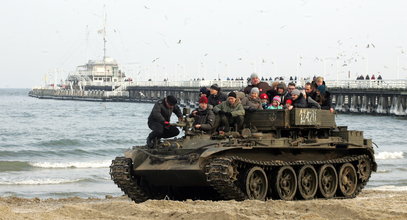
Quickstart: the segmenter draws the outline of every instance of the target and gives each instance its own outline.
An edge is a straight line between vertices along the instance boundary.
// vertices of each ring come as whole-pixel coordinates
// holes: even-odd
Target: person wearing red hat
[[[193,117],[194,119],[193,127],[197,130],[201,130],[206,132],[210,132],[213,128],[215,123],[215,116],[212,110],[208,109],[208,99],[206,96],[202,96],[199,100],[199,108],[195,109],[191,114],[190,117]]]
[[[268,99],[269,99],[267,94],[265,93],[261,94],[260,93],[260,98],[262,105],[263,109],[267,109],[268,105]]]
[[[290,109],[290,106],[292,106],[292,99],[287,99],[285,105],[285,107],[286,109]]]

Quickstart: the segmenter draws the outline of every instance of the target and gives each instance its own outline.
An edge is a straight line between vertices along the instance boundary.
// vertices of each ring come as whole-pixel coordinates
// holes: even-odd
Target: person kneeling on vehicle
[[[230,126],[235,127],[239,130],[243,127],[245,111],[240,101],[241,100],[235,97],[237,97],[235,92],[230,92],[227,101],[220,104],[214,107],[214,112],[218,114],[219,114],[220,119],[220,123],[219,132],[229,132],[230,130]]]
[[[179,120],[182,121],[182,114],[180,109],[177,105],[177,100],[174,96],[170,95],[165,98],[156,102],[152,110],[148,119],[148,126],[152,131],[147,138],[147,145],[153,148],[155,139],[168,138],[176,136],[179,134],[179,130],[176,126],[171,126],[169,122],[172,113],[175,113]]]
[[[193,127],[197,130],[201,130],[207,132],[211,131],[213,129],[215,121],[215,116],[212,110],[208,109],[208,99],[206,96],[202,96],[199,100],[199,108],[195,109],[191,114],[190,117],[193,117],[194,119]]]

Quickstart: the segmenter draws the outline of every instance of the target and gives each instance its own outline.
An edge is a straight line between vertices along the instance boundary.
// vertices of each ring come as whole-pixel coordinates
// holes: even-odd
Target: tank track
[[[216,158],[210,161],[205,167],[205,173],[209,183],[218,193],[223,199],[241,201],[247,198],[245,194],[238,185],[239,181],[232,179],[229,170],[231,166],[238,166],[241,168],[247,166],[251,166],[255,165],[261,167],[265,170],[270,170],[274,167],[287,166],[317,165],[330,164],[342,164],[350,162],[351,163],[363,159],[367,159],[371,162],[371,158],[367,155],[359,155],[357,156],[351,156],[335,159],[320,161],[296,161],[292,162],[278,161],[262,161],[252,160],[236,156],[224,157]],[[355,193],[350,197],[345,197],[348,198],[354,198],[359,194],[369,180],[370,176],[366,180],[358,183]],[[335,198],[346,198],[336,196]]]
[[[230,175],[230,168],[234,166],[232,163],[234,159],[228,158],[214,158],[210,163],[205,166],[205,174],[207,178],[208,183],[218,192],[222,199],[227,200],[233,200],[242,201],[246,199],[246,195],[242,191],[239,186],[234,183],[235,180]]]
[[[140,203],[145,201],[149,199],[148,194],[141,188],[132,174],[132,161],[130,158],[120,157],[116,157],[112,162],[110,168],[110,172],[111,178],[118,187],[131,199],[136,203]]]

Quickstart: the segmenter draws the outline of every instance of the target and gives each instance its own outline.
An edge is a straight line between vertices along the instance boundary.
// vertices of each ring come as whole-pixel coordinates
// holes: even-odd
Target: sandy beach
[[[209,201],[194,201],[190,200],[181,202],[177,201],[153,200],[138,204],[133,203],[126,197],[109,197],[105,199],[86,199],[80,198],[50,199],[28,199],[13,197],[6,197],[0,198],[0,219],[203,219],[317,219],[407,219],[407,191],[388,191],[366,190],[355,199],[314,200],[306,201],[246,201],[242,202],[230,201],[213,202]]]

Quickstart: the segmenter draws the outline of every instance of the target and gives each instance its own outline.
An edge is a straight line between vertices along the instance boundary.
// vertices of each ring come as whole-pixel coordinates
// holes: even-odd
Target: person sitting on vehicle
[[[252,112],[256,110],[260,110],[263,109],[262,106],[261,101],[259,97],[259,90],[257,87],[253,87],[251,90],[250,95],[245,96],[241,101],[241,103],[246,111]]]
[[[272,89],[268,83],[266,82],[261,82],[257,74],[256,73],[252,73],[250,77],[250,85],[249,85],[244,89],[244,93],[247,94],[249,94],[250,93],[252,88],[257,87],[259,90],[259,94],[267,93],[268,91]]]
[[[315,100],[316,98],[316,88],[312,86],[312,83],[308,82],[307,82],[304,87],[306,96],[307,98],[310,97]]]
[[[200,90],[200,96],[198,97],[206,96],[204,97],[209,97],[210,93],[210,91],[205,87],[201,87]]]
[[[296,89],[292,91],[291,96],[293,103],[293,105],[288,108],[290,110],[294,108],[307,108],[308,106],[307,102],[305,98],[301,92],[297,89]]]
[[[285,83],[282,82],[277,85],[277,89],[274,93],[274,91],[269,91],[268,95],[269,99],[271,99],[275,97],[276,96],[280,96],[281,102],[279,103],[284,104],[285,102],[286,97],[287,99],[287,93]],[[272,101],[272,100],[269,100],[270,104]]]
[[[292,99],[287,99],[285,104],[284,107],[286,109],[290,109],[290,105],[292,108],[292,103],[293,103]]]
[[[210,87],[209,92],[210,90],[210,94],[208,98],[208,104],[209,104],[213,107],[219,104],[220,104],[227,99],[226,95],[221,92],[221,88],[216,84],[214,84]]]
[[[197,130],[201,130],[206,132],[210,132],[214,127],[215,121],[215,116],[213,112],[213,111],[208,108],[208,99],[206,96],[202,96],[199,100],[199,108],[195,109],[189,116],[194,118],[194,120],[193,127]]]
[[[180,109],[177,105],[177,100],[173,95],[168,95],[167,97],[155,103],[153,108],[148,118],[148,126],[152,131],[147,138],[147,144],[149,148],[153,147],[156,139],[173,137],[178,135],[179,131],[177,127],[170,125],[169,121],[172,113],[175,113],[179,120],[179,121],[183,121],[182,114]]]
[[[318,76],[315,80],[315,84],[316,84],[315,88],[321,85],[325,85],[325,82],[323,77],[322,76]]]
[[[264,93],[260,95],[260,98],[262,106],[263,109],[267,109],[268,105],[268,99],[269,99],[267,94]]]
[[[291,97],[291,93],[295,88],[296,90],[296,84],[292,82],[290,82],[289,84],[288,82],[287,90],[287,94],[285,95],[285,99],[287,99]]]
[[[334,110],[332,102],[332,97],[329,91],[327,91],[327,89],[325,85],[321,85],[317,87],[317,97],[315,101],[321,106],[321,109],[330,110],[331,114],[332,112],[333,114]]]
[[[237,97],[235,92],[230,92],[227,101],[224,102],[214,107],[214,112],[218,114],[220,117],[220,124],[219,129],[220,133],[223,132],[229,132],[230,130],[230,126],[235,127],[239,130],[243,127],[245,111],[242,105],[240,100]]]
[[[283,109],[283,108],[280,104],[281,100],[280,96],[275,96],[272,101],[272,103],[266,108],[269,109]]]

